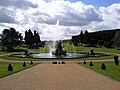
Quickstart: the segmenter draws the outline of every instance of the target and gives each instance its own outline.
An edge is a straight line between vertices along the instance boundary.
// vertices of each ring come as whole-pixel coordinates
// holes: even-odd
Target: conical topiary
[[[13,71],[13,68],[11,64],[9,64],[8,67],[8,71]]]
[[[24,67],[26,67],[26,63],[24,61],[23,66]]]
[[[103,63],[102,62],[101,68],[102,70],[106,70],[106,65]]]
[[[89,66],[93,66],[93,64],[91,60]]]
[[[84,59],[84,64],[86,64],[86,61]]]
[[[32,59],[30,63],[32,66],[33,62]]]

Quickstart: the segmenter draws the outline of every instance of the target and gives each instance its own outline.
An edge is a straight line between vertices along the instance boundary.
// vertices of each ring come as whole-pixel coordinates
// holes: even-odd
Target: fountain
[[[66,55],[66,51],[63,50],[62,42],[60,41],[59,40],[55,47],[54,51],[52,51],[52,54],[55,55]]]
[[[50,51],[48,52],[44,52],[36,54],[37,53],[29,55],[34,58],[41,58],[39,59],[44,58],[75,58],[86,57],[89,55],[86,53],[81,53],[83,54],[76,52],[75,54],[75,51],[71,52],[69,52],[65,51],[63,46],[62,43],[62,33],[60,27],[59,29],[60,24],[59,26],[59,20],[57,20],[56,25],[54,27],[59,33],[54,32],[55,36],[54,42],[53,40],[51,45],[51,42],[46,42],[46,45],[48,45]],[[74,51],[74,46],[73,49]]]
[[[57,29],[59,33],[56,33],[55,31],[55,39],[56,40],[52,41],[52,45],[50,41],[50,44],[49,42],[45,42],[45,46],[44,49],[48,46],[49,48],[49,52],[34,53],[24,54],[15,54],[10,56],[15,56],[19,57],[23,58],[21,57],[27,57],[25,58],[29,57],[41,59],[45,59],[54,58],[52,59],[58,58],[62,59],[62,58],[66,59],[64,58],[80,58],[92,56],[97,56],[98,55],[98,56],[101,54],[97,53],[99,54],[96,54],[95,55],[94,50],[93,51],[92,49],[90,54],[87,52],[78,52],[72,51],[74,52],[69,52],[65,51],[63,46],[62,43],[62,33],[59,27],[60,25],[59,24],[59,20],[57,20],[55,27],[56,31]],[[75,50],[74,46],[73,45],[73,50]],[[42,50],[44,51],[46,50]],[[94,55],[92,54],[94,53]]]

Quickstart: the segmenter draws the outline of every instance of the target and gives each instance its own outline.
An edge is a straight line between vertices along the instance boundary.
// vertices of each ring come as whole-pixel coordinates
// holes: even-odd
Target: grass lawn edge
[[[10,76],[11,75],[22,71],[33,67],[42,63],[36,63],[32,65],[24,68],[20,70],[7,74],[3,76],[0,76],[0,79],[5,78],[3,77]]]
[[[99,71],[89,67],[89,66],[84,65],[83,62],[78,62],[77,64],[81,66],[91,70],[96,72],[97,73],[98,73],[107,77],[113,80],[116,80],[120,82],[120,79],[115,78],[114,76],[110,76]],[[104,61],[102,62],[97,62],[97,63],[110,62],[112,61]],[[95,61],[94,63],[96,63]],[[81,63],[82,63],[82,64],[81,65]],[[120,65],[119,64],[119,66],[120,66]]]

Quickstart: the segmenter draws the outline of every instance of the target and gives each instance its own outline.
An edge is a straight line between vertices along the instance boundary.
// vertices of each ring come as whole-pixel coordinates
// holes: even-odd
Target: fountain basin
[[[12,57],[25,58],[29,58],[42,59],[67,59],[74,58],[72,59],[76,58],[80,58],[93,57],[97,57],[106,56],[110,56],[110,54],[102,53],[95,53],[95,55],[91,55],[86,52],[67,52],[66,55],[54,55],[51,53],[45,52],[43,53],[31,53],[27,56],[24,54],[13,54],[9,55]]]
[[[38,53],[36,54],[31,54],[30,56],[34,58],[41,59],[47,59],[51,58],[52,59],[53,58],[54,59],[58,58],[57,59],[61,58],[59,59],[64,59],[67,58],[65,59],[69,58],[67,59],[72,58],[82,58],[90,56],[87,54],[73,53],[66,53],[66,55],[53,55],[50,53]]]

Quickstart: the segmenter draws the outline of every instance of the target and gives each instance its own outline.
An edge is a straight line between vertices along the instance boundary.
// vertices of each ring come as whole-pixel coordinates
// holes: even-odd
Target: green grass
[[[118,50],[115,48],[110,48],[100,47],[102,48],[98,47],[90,47],[76,46],[70,45],[69,42],[65,42],[64,44],[63,42],[63,45],[65,49],[65,50],[70,51],[74,51],[75,48],[75,51],[81,51],[90,52],[91,49],[94,49],[95,52],[103,52],[112,53],[119,54],[120,52],[120,50]]]
[[[0,51],[0,55],[6,54],[10,54],[12,52]]]
[[[93,57],[81,58],[71,59],[74,60],[85,60],[83,59],[90,60],[98,60],[109,59],[113,59],[113,58],[115,54],[119,54],[120,52],[120,50],[116,50],[115,48],[108,48],[110,49],[103,47],[100,48],[96,47],[88,47],[78,46],[74,46],[70,44],[69,43],[68,41],[64,41],[63,44],[64,49],[68,52],[72,52],[76,51],[81,52],[90,52],[91,49],[94,49],[95,52],[102,52],[111,53],[115,53],[110,56],[97,57]],[[44,48],[42,47],[41,47],[38,49],[29,49],[25,47],[18,47],[20,48],[16,47],[16,49],[25,50],[29,50],[31,52],[44,52],[42,51],[47,52],[49,52],[49,48],[47,44]],[[29,60],[27,61],[32,60],[46,60],[44,59],[34,59],[24,58],[20,58],[5,56],[1,56],[0,58],[6,59],[9,60]],[[4,52],[0,51],[1,55],[2,54],[6,53],[7,55],[7,52]],[[51,42],[50,44],[52,45]],[[10,53],[9,51],[8,54]],[[48,60],[50,59],[45,59]]]
[[[119,54],[120,52],[120,50],[118,50],[115,48],[110,48],[100,47],[102,48],[98,47],[88,47],[78,46],[74,46],[70,44],[69,45],[69,41],[64,41],[63,44],[64,49],[68,52],[72,52],[76,51],[83,52],[90,52],[91,49],[94,49],[95,52],[101,52],[112,53]],[[45,47],[41,47],[37,49],[30,49],[23,47],[19,47],[19,49],[28,50],[32,52],[49,52],[49,47],[47,44]],[[51,46],[53,45],[50,43],[48,43],[52,45]],[[1,51],[0,53],[2,53]],[[17,49],[18,49],[18,48],[17,47]],[[3,53],[4,53],[4,52],[3,51]]]
[[[104,64],[106,65],[107,69],[106,70],[102,70],[101,67],[101,65],[103,62],[94,62],[93,65],[95,66],[91,67],[90,68],[88,61],[86,65],[82,63],[79,64],[83,66],[91,69],[98,72],[107,76],[115,79],[120,81],[120,65],[116,66],[114,63],[115,62],[104,62]]]
[[[26,63],[26,67],[23,67],[23,63],[13,62],[11,62],[11,63],[13,67],[13,71],[9,71],[7,70],[9,62],[0,62],[0,78],[4,77],[8,75],[11,75],[12,74],[20,71],[28,68],[38,64],[39,63],[33,63],[35,64],[31,65],[28,63]]]
[[[63,41],[63,45],[64,49],[68,52],[72,52],[71,51],[73,52],[75,51],[84,52],[90,52],[91,49],[94,49],[95,52],[102,52],[113,53],[117,54],[115,53],[119,54],[120,52],[120,50],[118,50],[115,48],[110,48],[100,47],[102,48],[98,47],[88,47],[78,46],[74,46],[69,43],[69,41]],[[28,50],[32,52],[49,52],[49,47],[47,44],[45,47],[41,47],[37,49],[29,49],[25,47],[17,47],[14,49]],[[4,54],[11,53],[11,52],[0,51],[0,54]],[[51,44],[51,47],[52,45],[49,41],[49,44]]]
[[[0,58],[7,60],[11,60],[22,61],[30,61],[34,59],[30,58],[24,58],[12,57],[11,55],[11,57],[8,55],[3,55],[5,56],[1,56]]]

